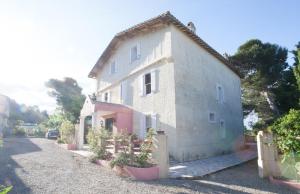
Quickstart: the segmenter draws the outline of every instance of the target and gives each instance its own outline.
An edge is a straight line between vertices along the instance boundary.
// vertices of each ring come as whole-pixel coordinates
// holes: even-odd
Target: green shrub
[[[71,122],[67,120],[64,120],[61,125],[60,131],[61,135],[61,139],[66,143],[70,144],[74,143],[75,139],[75,125]]]
[[[64,144],[65,142],[60,138],[58,138],[57,141],[58,144]]]
[[[90,130],[89,131],[87,138],[88,139],[88,143],[92,152],[94,153],[96,158],[104,160],[112,158],[111,157],[111,153],[109,153],[106,149],[107,144],[107,140],[111,138],[111,133],[106,130],[103,128],[99,129],[95,128]]]
[[[16,136],[20,137],[25,136],[26,133],[24,128],[17,126],[13,129],[13,135]]]
[[[129,145],[129,150],[124,150],[124,152],[119,153],[111,162],[110,164],[112,168],[117,165],[122,167],[125,165],[141,168],[149,167],[153,165],[152,161],[150,161],[151,157],[153,142],[153,137],[155,134],[155,130],[150,128],[145,139],[141,145],[141,152],[137,155],[131,152],[131,149]],[[127,142],[137,137],[133,136],[124,134],[121,136],[123,139],[121,142],[125,143],[127,138]]]
[[[118,166],[122,167],[126,165],[130,165],[132,160],[132,155],[128,153],[122,152],[120,153],[117,154],[117,155],[110,163],[111,168],[115,167],[113,166]]]
[[[294,109],[290,110],[288,114],[277,120],[269,129],[276,135],[276,139],[275,140],[278,147],[280,151],[284,154],[288,154],[292,153],[296,154],[300,154],[300,141],[296,138],[300,136],[300,111],[298,110],[292,110]]]

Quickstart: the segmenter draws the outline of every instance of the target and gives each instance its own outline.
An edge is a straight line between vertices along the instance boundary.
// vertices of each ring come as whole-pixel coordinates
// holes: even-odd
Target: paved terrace
[[[257,151],[253,149],[247,149],[235,153],[204,159],[188,162],[176,163],[172,163],[170,164],[169,175],[170,178],[183,179],[194,179],[205,176],[206,175],[211,174],[230,167],[235,166],[254,159],[257,158]]]

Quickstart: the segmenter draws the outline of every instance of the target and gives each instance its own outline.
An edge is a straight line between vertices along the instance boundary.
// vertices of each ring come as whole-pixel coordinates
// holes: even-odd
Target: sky
[[[114,0],[105,1],[83,0],[0,0],[0,93],[6,95],[20,103],[31,105],[38,105],[40,109],[52,112],[56,106],[55,99],[48,96],[45,82],[51,78],[61,79],[65,77],[74,77],[83,89],[84,94],[90,94],[95,91],[96,84],[95,80],[88,78],[88,74],[101,54],[115,34],[127,28],[163,13],[169,11],[186,25],[191,20],[195,25],[199,36],[220,53],[234,54],[239,46],[250,39],[257,38],[265,42],[275,43],[292,51],[300,38],[300,22],[299,17],[300,1],[296,0],[195,0],[186,1],[182,0],[153,0],[149,1],[133,0],[120,1]],[[292,55],[289,55],[289,63],[293,64]]]

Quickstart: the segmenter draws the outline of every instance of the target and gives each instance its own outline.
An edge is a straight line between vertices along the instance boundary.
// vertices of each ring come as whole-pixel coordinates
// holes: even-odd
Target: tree
[[[56,110],[54,114],[50,115],[48,120],[46,124],[46,126],[52,129],[60,129],[61,125],[64,120],[65,119],[63,114],[60,112],[62,111]]]
[[[61,107],[63,113],[67,118],[69,120],[74,123],[76,122],[80,115],[80,111],[84,102],[85,98],[85,97],[82,93],[82,88],[78,85],[77,81],[72,78],[64,78],[64,80],[50,79],[47,83],[46,81],[46,86],[52,90],[49,93],[50,96],[56,98],[57,105]]]
[[[295,101],[297,101],[298,93],[296,90],[296,80],[291,68],[288,67],[287,58],[288,50],[275,44],[268,43],[264,43],[257,39],[253,39],[240,46],[234,55],[228,57],[231,62],[240,72],[242,76],[242,97],[245,116],[254,110],[258,113],[260,120],[261,127],[265,127],[281,114],[286,113],[289,109],[293,107]]]
[[[33,123],[38,124],[47,120],[48,119],[48,115],[46,111],[40,111],[38,107],[36,106],[27,106],[23,104],[19,104],[14,100],[10,99],[9,101],[10,113],[8,122],[9,124],[9,128],[14,128],[16,124],[17,126],[17,121],[22,121],[26,123]]]
[[[292,53],[293,53],[295,62],[294,63],[294,72],[297,82],[299,91],[300,89],[300,63],[299,65],[300,59],[300,42],[298,42],[298,44],[296,46],[296,50],[293,50]]]

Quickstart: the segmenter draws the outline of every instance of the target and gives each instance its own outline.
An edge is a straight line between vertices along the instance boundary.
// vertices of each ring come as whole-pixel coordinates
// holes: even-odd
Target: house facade
[[[168,137],[168,144],[170,155],[180,161],[194,160],[234,151],[243,146],[243,120],[241,100],[240,78],[229,62],[196,35],[195,28],[191,22],[187,27],[168,12],[167,12],[117,34],[110,43],[90,72],[89,77],[94,78],[97,83],[96,97],[87,98],[81,113],[78,141],[80,148],[86,141],[87,126],[86,118],[90,117],[90,125],[94,127],[102,126],[116,133],[123,130],[136,134],[143,140],[149,128],[165,131]]]
[[[3,135],[3,130],[8,127],[9,110],[9,98],[1,94],[0,95],[0,136]]]

